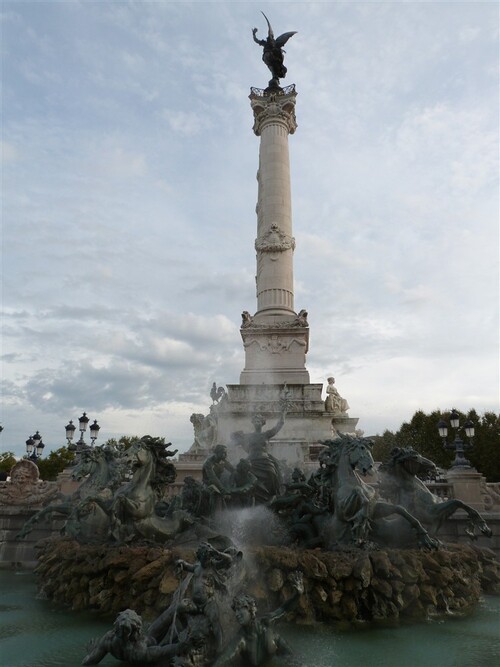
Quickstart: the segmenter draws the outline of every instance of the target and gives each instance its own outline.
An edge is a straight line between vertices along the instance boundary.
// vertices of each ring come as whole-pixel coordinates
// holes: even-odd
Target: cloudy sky
[[[365,434],[396,428],[419,408],[498,410],[498,5],[490,2],[208,3],[190,2],[3,2],[3,296],[1,449],[23,454],[25,439],[38,429],[49,449],[64,445],[64,424],[86,412],[101,425],[101,440],[123,434],[163,435],[182,450],[192,444],[191,412],[208,412],[210,384],[237,384],[245,360],[239,332],[241,310],[257,310],[254,284],[258,145],[248,98],[250,86],[265,87],[270,76],[250,33],[253,26],[266,33],[261,9],[269,16],[276,33],[298,30],[286,47],[287,83],[296,83],[298,131],[290,139],[295,250],[295,306],[308,309],[311,335],[307,365],[313,382],[323,382],[332,373]]]

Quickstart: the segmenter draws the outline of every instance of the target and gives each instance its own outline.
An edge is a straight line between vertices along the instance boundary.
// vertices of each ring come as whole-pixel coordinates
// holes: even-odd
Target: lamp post
[[[42,441],[42,437],[37,430],[33,436],[30,436],[26,442],[26,446],[27,458],[32,461],[36,463],[38,459],[42,456],[45,445]]]
[[[440,435],[443,440],[443,448],[455,451],[455,458],[452,464],[451,468],[457,468],[472,467],[470,463],[464,456],[465,450],[473,447],[472,441],[475,434],[475,430],[473,422],[469,419],[464,423],[463,427],[460,427],[458,413],[453,408],[449,418],[451,427],[455,434],[454,441],[450,443],[447,442],[448,430],[448,423],[442,419],[438,423],[438,430]],[[459,435],[459,431],[463,429],[470,442],[464,442]]]
[[[65,428],[66,434],[66,438],[68,442],[68,450],[78,453],[83,449],[85,449],[89,447],[85,441],[84,434],[87,429],[88,423],[90,421],[85,412],[79,419],[79,426],[80,436],[79,440],[75,443],[72,442],[76,428],[71,419],[69,423]],[[92,447],[97,439],[100,427],[95,419],[88,430],[90,431],[91,447]]]

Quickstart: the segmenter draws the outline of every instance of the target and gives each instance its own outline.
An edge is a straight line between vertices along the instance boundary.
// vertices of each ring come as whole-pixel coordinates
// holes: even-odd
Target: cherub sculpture
[[[294,608],[304,591],[302,572],[296,572],[290,575],[290,581],[296,592],[279,608],[257,619],[257,607],[255,599],[248,595],[241,595],[234,598],[232,606],[241,629],[235,642],[228,652],[216,661],[214,667],[227,667],[239,664],[255,667],[262,665],[270,658],[275,655],[291,655],[291,649],[282,637],[274,630],[273,624]]]

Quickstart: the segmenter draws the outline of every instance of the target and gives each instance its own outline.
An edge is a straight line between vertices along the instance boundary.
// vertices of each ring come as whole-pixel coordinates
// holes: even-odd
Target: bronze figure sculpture
[[[286,32],[275,39],[271,25],[266,15],[262,12],[268,25],[268,38],[261,40],[256,38],[257,28],[253,28],[252,32],[254,41],[258,44],[263,47],[263,52],[262,59],[271,72],[272,78],[268,85],[271,87],[279,87],[279,79],[286,76],[287,69],[283,62],[284,58],[283,56],[284,52],[283,47],[286,43],[297,31]]]
[[[259,483],[254,489],[255,502],[265,503],[281,492],[282,479],[279,461],[268,452],[268,442],[283,428],[287,408],[283,406],[279,419],[273,428],[263,431],[263,427],[266,423],[266,419],[260,414],[255,414],[252,418],[252,422],[255,432],[246,434],[239,431],[232,434],[232,442],[242,447],[248,454],[248,459],[251,465],[251,473],[256,476]]]
[[[234,598],[232,606],[241,629],[234,643],[225,654],[216,661],[214,667],[223,667],[238,664],[249,665],[256,667],[262,665],[275,655],[291,655],[291,649],[281,636],[274,630],[273,625],[287,613],[291,611],[304,591],[303,577],[301,571],[290,574],[290,582],[294,589],[293,595],[284,602],[281,607],[257,619],[257,607],[255,599],[248,595],[240,595]]]
[[[97,665],[108,653],[120,661],[125,661],[129,664],[140,666],[153,663],[157,665],[159,660],[172,658],[182,650],[188,642],[188,632],[184,633],[175,644],[159,645],[157,639],[154,635],[144,630],[142,619],[133,609],[126,609],[118,614],[112,629],[101,638],[97,640],[93,640],[87,648],[87,654],[83,660],[81,665]]]

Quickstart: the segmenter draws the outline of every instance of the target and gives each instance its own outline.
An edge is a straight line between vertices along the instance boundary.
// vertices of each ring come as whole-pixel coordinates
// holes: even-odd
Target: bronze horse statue
[[[57,512],[67,519],[62,532],[83,543],[100,543],[109,541],[122,542],[145,539],[161,542],[169,540],[190,522],[187,513],[182,511],[174,512],[174,516],[168,519],[158,516],[155,511],[157,503],[162,500],[167,486],[175,480],[176,471],[174,465],[167,460],[177,452],[167,451],[171,443],[165,444],[162,439],[145,436],[126,451],[123,457],[127,466],[132,472],[131,479],[109,493],[109,489],[100,490],[87,483],[85,487],[89,492],[82,497],[83,483],[79,493],[61,505],[49,506],[33,517],[24,527],[19,537],[24,537],[32,528],[34,523],[50,512]],[[80,464],[72,474],[76,477],[85,473],[89,464],[97,456],[85,453]],[[112,462],[108,461],[108,469],[113,467]]]
[[[338,439],[321,442],[329,448],[322,452],[323,476],[323,484],[330,495],[330,505],[333,511],[332,519],[324,526],[330,533],[330,542],[336,545],[349,545],[366,546],[372,542],[385,546],[398,544],[399,530],[387,518],[395,515],[402,518],[404,523],[411,529],[418,545],[432,550],[438,547],[438,542],[431,537],[418,519],[400,504],[394,504],[380,499],[375,488],[362,480],[360,474],[364,476],[372,471],[374,464],[372,449],[373,442],[369,439],[345,435],[341,435]]]
[[[18,535],[19,539],[23,538],[33,530],[35,524],[53,515],[59,518],[68,518],[75,512],[75,508],[93,498],[97,498],[104,502],[111,499],[114,491],[123,481],[123,471],[116,459],[114,451],[108,446],[83,449],[78,462],[74,467],[70,477],[76,481],[81,481],[80,487],[72,494],[67,496],[61,494],[60,502],[48,505],[36,513],[26,522]]]
[[[469,518],[469,525],[465,531],[471,539],[477,539],[476,528],[487,537],[492,537],[492,531],[478,512],[469,505],[458,499],[442,500],[430,491],[424,483],[418,476],[425,477],[436,472],[435,464],[412,448],[405,448],[395,447],[390,454],[390,459],[379,467],[380,489],[381,494],[407,509],[428,529],[431,534],[435,535],[445,520],[458,510],[464,510]]]
[[[166,539],[171,536],[172,528],[169,521],[162,519],[155,514],[155,506],[162,499],[167,486],[175,481],[176,473],[175,466],[166,459],[176,455],[177,450],[172,452],[167,449],[172,443],[165,444],[162,439],[145,436],[126,451],[125,458],[128,465],[133,471],[131,480],[116,491],[109,507],[103,507],[109,516],[111,534],[117,541],[127,541],[139,535],[143,537],[155,539],[160,538]]]

